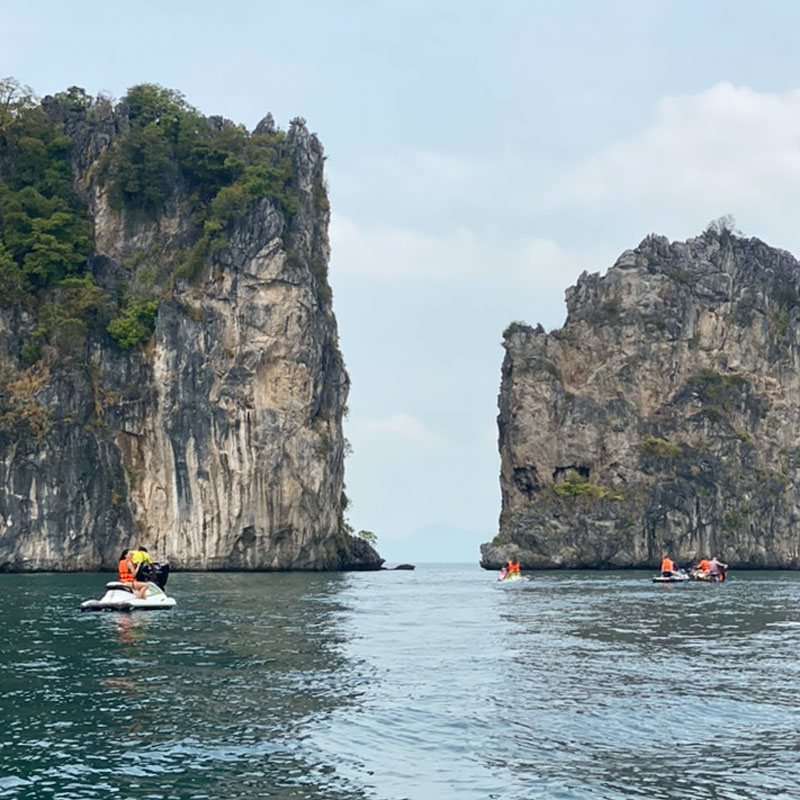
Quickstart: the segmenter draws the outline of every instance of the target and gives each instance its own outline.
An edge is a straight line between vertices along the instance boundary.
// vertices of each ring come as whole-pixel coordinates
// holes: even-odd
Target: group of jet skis
[[[654,583],[673,583],[689,581],[702,581],[716,583],[725,582],[728,565],[718,560],[716,556],[710,559],[700,559],[698,563],[685,570],[678,568],[669,556],[665,555],[662,560],[661,569],[661,574],[652,578]]]
[[[165,588],[169,573],[169,564],[162,564],[153,561],[146,548],[141,547],[137,550],[124,550],[120,557],[118,565],[119,580],[106,583],[106,592],[100,600],[87,600],[80,604],[81,611],[98,611],[102,610],[121,611],[167,608],[176,606],[175,599],[166,595]],[[702,559],[687,570],[679,569],[669,556],[665,555],[661,562],[661,574],[652,578],[653,583],[674,583],[690,581],[725,582],[728,565],[722,562],[715,556],[711,559]],[[498,581],[513,581],[521,579],[520,566],[516,559],[509,559],[498,575]]]
[[[676,583],[690,581],[701,581],[713,583],[725,582],[728,565],[722,562],[715,556],[710,559],[700,559],[698,563],[684,570],[676,566],[675,562],[666,554],[662,559],[660,575],[653,577],[652,581],[656,583]],[[509,559],[506,565],[502,567],[497,577],[497,581],[512,581],[521,579],[520,566],[516,559]]]

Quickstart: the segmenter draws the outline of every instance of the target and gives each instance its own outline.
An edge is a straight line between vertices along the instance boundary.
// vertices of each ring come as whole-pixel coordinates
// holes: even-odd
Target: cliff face
[[[797,333],[800,316],[800,266],[791,255],[756,240],[736,237],[724,228],[681,244],[651,235],[634,250],[625,252],[605,276],[583,274],[567,294],[568,318],[563,328],[550,333],[514,323],[506,332],[498,417],[502,499],[499,535],[481,548],[483,567],[496,568],[511,554],[528,567],[654,567],[667,552],[680,563],[715,554],[734,567],[796,568],[800,566],[800,351]]]
[[[108,180],[103,178],[103,158],[129,128],[129,110],[122,106],[75,104],[48,98],[43,103],[47,116],[68,134],[75,187],[85,203],[95,238],[87,266],[94,284],[109,298],[149,286],[152,333],[136,346],[123,348],[100,326],[69,345],[69,330],[61,330],[57,355],[48,351],[27,367],[24,348],[42,327],[41,303],[37,317],[24,302],[0,309],[4,413],[0,434],[0,570],[73,570],[115,566],[122,547],[144,544],[158,557],[184,569],[379,569],[382,560],[366,543],[345,533],[344,443],[341,422],[350,383],[341,357],[327,276],[329,215],[323,180],[323,149],[300,119],[279,139],[293,201],[291,213],[267,196],[248,203],[227,221],[224,238],[201,250],[190,274],[174,267],[196,247],[203,232],[187,182],[177,170],[169,179],[167,201],[151,215],[114,202]],[[255,132],[276,134],[270,117]],[[232,124],[211,118],[207,124],[221,128]]]

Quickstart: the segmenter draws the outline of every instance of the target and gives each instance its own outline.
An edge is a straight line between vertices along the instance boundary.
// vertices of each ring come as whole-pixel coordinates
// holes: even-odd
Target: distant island
[[[349,391],[327,277],[329,207],[323,171],[323,146],[298,117],[283,132],[268,114],[252,132],[222,117],[205,117],[176,92],[150,83],[132,87],[118,104],[75,87],[40,100],[14,80],[0,82],[0,571],[83,570],[114,567],[122,548],[142,544],[180,569],[303,570],[379,569],[383,561],[366,537],[353,536],[345,518],[343,413]]]
[[[733,568],[799,568],[800,559],[800,264],[787,252],[736,234],[729,220],[720,219],[697,238],[675,243],[655,234],[621,256],[605,276],[583,274],[567,294],[568,317],[564,327],[551,333],[516,322],[506,330],[498,417],[502,499],[499,534],[481,547],[481,565],[494,570],[513,555],[527,568],[589,568],[656,567],[667,552],[680,564],[716,554]]]

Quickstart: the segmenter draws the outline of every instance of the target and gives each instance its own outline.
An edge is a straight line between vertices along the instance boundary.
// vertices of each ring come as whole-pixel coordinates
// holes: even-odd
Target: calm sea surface
[[[788,573],[733,573],[726,585],[654,585],[643,572],[530,573],[517,584],[498,584],[494,575],[471,565],[420,565],[415,572],[328,574],[173,574],[167,587],[179,603],[172,611],[81,614],[77,603],[101,595],[106,575],[0,575],[0,798],[121,800],[263,798],[462,800],[553,798],[800,798],[800,575]]]

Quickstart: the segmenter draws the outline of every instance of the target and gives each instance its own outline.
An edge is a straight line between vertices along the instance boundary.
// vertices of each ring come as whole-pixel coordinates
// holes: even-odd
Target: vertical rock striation
[[[800,351],[797,332],[800,321],[800,265],[790,254],[753,239],[739,238],[723,227],[682,243],[651,235],[634,250],[626,251],[605,276],[583,274],[567,294],[568,317],[564,327],[551,333],[514,323],[506,331],[498,416],[502,499],[499,534],[481,548],[483,567],[496,568],[511,554],[530,568],[654,567],[667,552],[680,563],[715,554],[737,568],[797,568],[800,564]]]
[[[294,203],[291,214],[268,197],[252,202],[229,223],[223,246],[209,247],[191,275],[175,268],[203,235],[191,196],[178,170],[171,180],[169,198],[157,215],[145,215],[115,203],[103,172],[103,157],[129,127],[128,108],[105,103],[77,104],[46,97],[42,108],[69,135],[76,188],[86,204],[95,237],[88,267],[96,284],[111,297],[150,281],[159,289],[152,336],[138,347],[123,349],[101,328],[79,342],[70,358],[46,356],[26,368],[22,353],[38,322],[24,304],[0,309],[0,345],[5,413],[0,431],[0,570],[75,570],[114,566],[121,548],[140,543],[182,569],[301,570],[378,569],[383,561],[370,546],[345,532],[343,417],[349,388],[327,281],[329,212],[324,187],[322,146],[298,119],[280,139],[283,157],[290,160],[289,181]],[[255,132],[276,134],[270,116]],[[208,125],[231,126],[227,121],[210,118]]]

